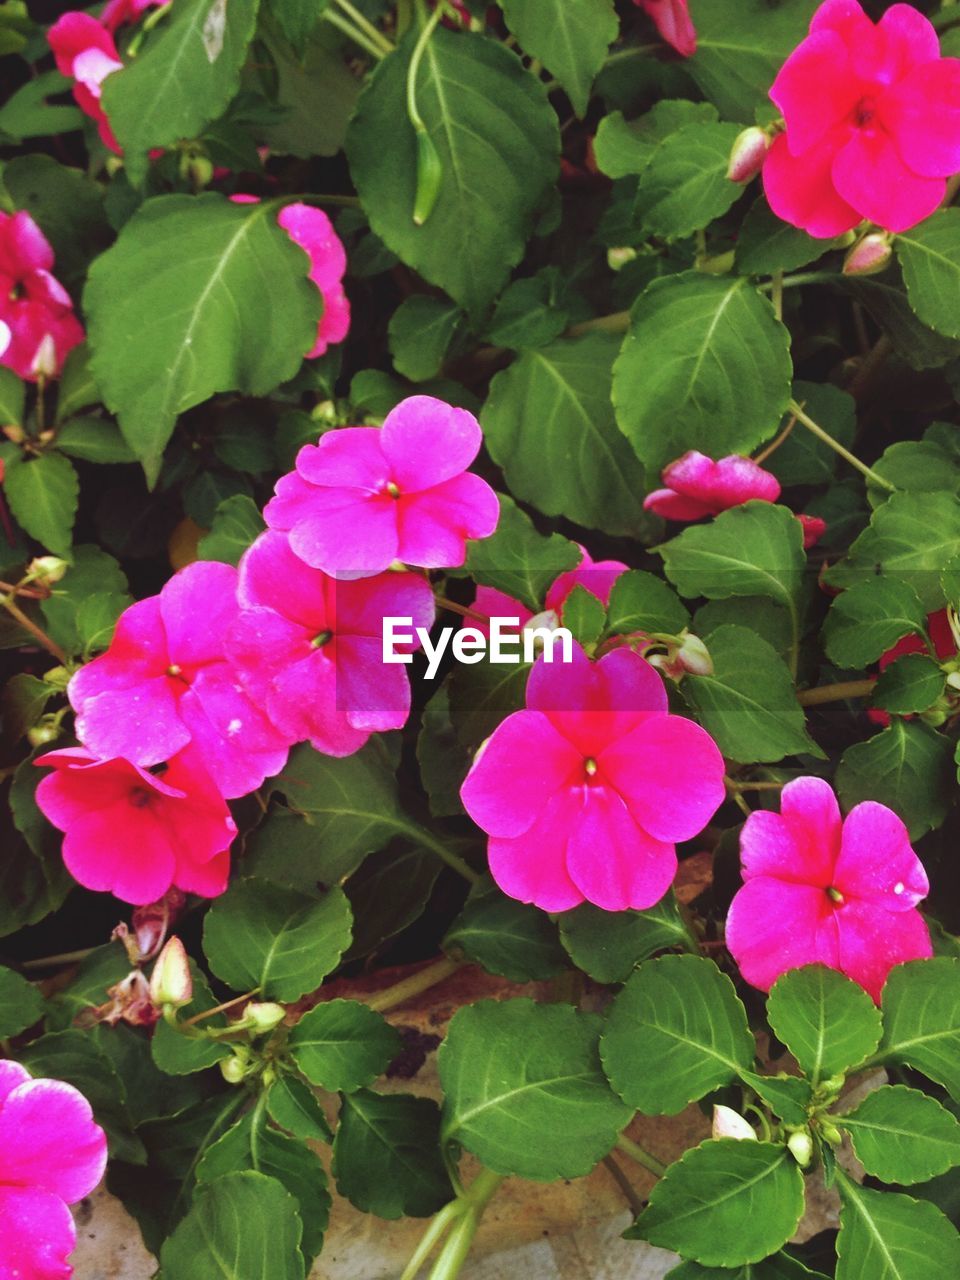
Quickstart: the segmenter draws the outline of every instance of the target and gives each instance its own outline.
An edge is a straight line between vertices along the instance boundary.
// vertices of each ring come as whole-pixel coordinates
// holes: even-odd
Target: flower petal
[[[92,810],[72,822],[66,831],[63,843],[63,859],[68,871],[78,883],[91,890],[111,893],[122,901],[137,905],[144,905],[158,900],[171,888],[177,861],[168,833],[148,806],[138,810],[127,800],[104,810]],[[62,779],[51,776],[40,786],[55,784]]]
[[[499,499],[486,481],[472,473],[462,473],[430,489],[403,496],[395,503],[399,533],[398,556],[405,563],[428,568],[459,567],[465,559],[467,539],[489,537],[494,531],[500,517]]]
[[[769,96],[784,115],[787,127],[786,137],[790,153],[799,158],[823,141],[851,115],[861,95],[861,87],[850,71],[850,52],[842,37],[831,29],[818,29],[805,39],[786,60],[773,83]]]
[[[567,841],[583,804],[583,788],[566,788],[550,797],[542,812],[529,830],[513,839],[491,837],[488,843],[488,857],[491,874],[504,893],[522,902],[532,903],[547,912],[563,912],[581,904],[586,899],[570,878],[566,865]]]
[[[836,873],[836,861],[839,855],[841,838],[841,818],[836,796],[829,784],[822,779],[814,777],[800,777],[788,783],[781,792],[781,815],[791,832],[796,850],[795,868],[799,877],[809,883],[824,887],[829,886]],[[770,870],[768,874],[782,874]]]
[[[791,155],[785,136],[774,139],[761,172],[764,190],[771,209],[778,217],[792,225],[807,231],[811,236],[823,239],[832,238],[854,228],[864,216],[838,194],[831,176],[832,162],[842,140],[830,135],[800,156]]]
[[[677,859],[674,845],[655,840],[637,826],[619,795],[603,787],[590,786],[586,791],[586,801],[570,832],[566,863],[569,876],[586,900],[606,911],[641,910],[654,906],[668,890],[676,874]]]
[[[906,826],[894,812],[882,804],[866,801],[855,806],[844,820],[840,853],[834,873],[834,885],[845,895],[871,903],[890,912],[903,912],[915,907],[929,893],[929,882],[924,867],[911,846]]]
[[[863,986],[877,1003],[890,970],[897,964],[930,957],[933,952],[928,928],[919,911],[913,910],[891,913],[870,902],[850,901],[838,910],[839,936],[839,967],[849,978]]]
[[[20,1064],[10,1059],[0,1059],[0,1108],[10,1092],[20,1085],[32,1079],[30,1072]]]
[[[873,133],[861,129],[853,132],[849,140],[835,155],[831,168],[831,178],[838,195],[864,217],[894,232],[904,232],[933,213],[943,201],[946,185],[943,177],[920,177],[906,167],[892,138],[880,130]]]
[[[882,97],[879,109],[883,124],[894,137],[899,155],[911,172],[928,177],[945,177],[960,171],[960,58],[946,58],[918,68],[894,85]]]
[[[382,450],[390,465],[390,476],[404,493],[420,492],[435,487],[465,471],[475,459],[483,440],[480,425],[471,413],[430,396],[416,395],[403,400],[387,416],[381,429]]]
[[[223,659],[224,635],[238,613],[237,594],[238,573],[234,566],[212,561],[197,561],[178,571],[166,584],[160,594],[160,611],[167,639],[167,649],[172,662],[186,669],[203,666]]]
[[[312,567],[292,551],[287,535],[268,529],[256,539],[240,559],[237,593],[241,608],[266,606],[315,634],[334,626],[333,594],[336,588],[335,582]]]
[[[840,966],[837,923],[830,899],[822,889],[800,884],[792,884],[765,876],[759,876],[745,884],[734,896],[726,922],[726,943],[746,982],[766,992],[785,971],[819,962],[837,970]]]
[[[381,429],[374,427],[345,427],[329,431],[321,437],[317,445],[306,445],[301,448],[296,458],[296,473],[305,481],[318,487],[355,489],[367,494],[378,492],[391,478],[390,468],[381,443]]]
[[[61,1198],[36,1187],[7,1186],[0,1184],[0,1276],[5,1280],[67,1280],[74,1274],[68,1260],[76,1244],[76,1230],[71,1213]]]
[[[0,1186],[11,1184],[38,1187],[72,1204],[89,1194],[101,1180],[106,1166],[107,1146],[104,1130],[95,1122],[89,1102],[75,1087],[58,1080],[38,1079],[25,1082],[8,1094],[0,1111]]]
[[[662,488],[649,493],[644,501],[644,510],[652,510],[663,518],[686,522],[700,519],[711,514],[712,510],[708,504],[700,499],[680,494],[669,488]]]

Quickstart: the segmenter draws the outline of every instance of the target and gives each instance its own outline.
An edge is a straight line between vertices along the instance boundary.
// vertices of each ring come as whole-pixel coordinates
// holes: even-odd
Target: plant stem
[[[403,1004],[440,983],[453,974],[461,965],[460,961],[447,957],[443,957],[410,976],[362,1001],[372,1010],[383,1013]]]
[[[768,446],[755,456],[753,460],[760,465],[770,457],[784,442],[792,432],[796,425],[797,419],[795,415],[791,414],[788,423],[784,428]]]
[[[782,321],[783,311],[784,272],[781,270],[774,273],[771,280],[771,299],[777,320]]]
[[[378,60],[382,60],[388,52],[375,43],[362,31],[358,29],[337,11],[329,7],[323,11],[321,17],[343,33],[352,41]]]
[[[393,43],[348,0],[335,0],[346,16],[352,20],[358,28],[366,33],[372,42],[380,46],[385,56],[395,50]]]
[[[19,967],[24,970],[34,970],[54,967],[81,962],[91,954],[97,948],[86,948],[25,961],[21,963]]]
[[[790,400],[789,410],[809,431],[824,442],[846,461],[865,476],[870,482],[889,493],[897,492],[896,487],[869,467],[837,441],[804,412],[801,406],[796,401]]]
[[[453,601],[437,593],[435,600],[437,606],[466,618],[488,624],[491,620],[489,616]]]
[[[260,986],[250,991],[235,997],[230,1000],[195,1015],[179,1024],[182,1027],[192,1026],[255,996],[260,993]]]
[[[643,1209],[643,1203],[614,1157],[609,1154],[603,1158],[602,1162],[614,1180],[635,1217],[639,1216]]]
[[[408,117],[415,131],[426,133],[427,129],[418,108],[416,98],[416,82],[420,64],[430,39],[443,14],[443,5],[438,3],[432,14],[423,26],[412,54],[407,74],[406,89],[406,98]],[[423,5],[418,5],[422,17]]]
[[[629,329],[630,317],[630,311],[627,310],[594,318],[577,324],[570,327],[563,336],[568,337],[574,337],[591,332],[624,333]]]
[[[12,596],[0,592],[0,602],[23,629],[27,631],[40,645],[56,658],[61,665],[67,665],[69,660],[65,651],[17,606]]]
[[[782,782],[768,781],[749,781],[741,782],[737,780],[729,778],[725,778],[725,783],[730,789],[738,791],[780,791],[786,784]]]
[[[869,697],[876,682],[873,678],[862,679],[836,683],[799,691],[796,700],[803,706],[819,705],[847,699]]]
[[[458,855],[449,850],[442,842],[425,829],[414,823],[406,824],[399,821],[396,825],[397,833],[419,844],[424,848],[434,853],[448,866],[472,885],[479,883],[481,876]]]
[[[402,1274],[399,1280],[414,1280],[417,1274],[435,1245],[442,1237],[454,1221],[462,1212],[461,1201],[454,1199],[436,1214],[428,1226]]]
[[[621,1133],[616,1141],[616,1147],[632,1158],[637,1163],[658,1178],[663,1176],[667,1167],[638,1144]]]
[[[465,1205],[462,1221],[456,1226],[430,1274],[430,1280],[456,1280],[472,1245],[478,1227],[489,1202],[503,1180],[503,1176],[484,1168],[462,1195],[461,1200]]]

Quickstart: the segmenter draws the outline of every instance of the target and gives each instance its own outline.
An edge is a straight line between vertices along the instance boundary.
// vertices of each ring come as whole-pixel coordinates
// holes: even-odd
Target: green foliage
[[[508,26],[526,53],[540,60],[565,88],[578,116],[582,117],[585,113],[593,80],[602,65],[609,46],[617,35],[619,25],[612,0],[500,0]]]
[[[501,511],[499,524],[493,537],[469,544],[466,568],[479,584],[493,587],[520,601],[534,612],[540,611],[547,591],[556,577],[579,564],[580,555],[575,544],[557,534],[545,537],[537,532],[529,518],[508,498],[500,497]]]
[[[848,747],[839,764],[835,780],[838,793],[846,809],[864,800],[874,800],[892,807],[906,823],[913,840],[942,823],[953,800],[954,773],[951,746],[947,738],[922,723],[895,719],[890,726],[871,738]]]
[[[880,1062],[907,1064],[946,1088],[956,1100],[960,1098],[960,959],[938,957],[897,966],[892,970],[882,993],[884,1027],[878,1055]]]
[[[726,177],[731,149],[740,131],[736,125],[717,123],[693,123],[685,126],[665,139],[656,150],[640,176],[635,207],[635,216],[645,231],[671,239],[685,237],[724,214],[741,195],[741,188]]]
[[[796,1058],[801,1068],[815,1086],[825,1079],[845,1073],[865,1061],[877,1047],[881,1033],[880,1014],[865,990],[838,972],[820,965],[809,965],[788,972],[775,983],[768,998],[767,1015],[774,1032]]]
[[[401,1048],[400,1036],[380,1015],[358,1001],[337,999],[323,1002],[302,1016],[288,1039],[288,1049],[298,1069],[313,1083],[331,1091],[351,1092],[370,1083],[383,1072]]]
[[[897,1085],[881,1087],[872,1093],[854,1110],[838,1118],[838,1125],[850,1133],[855,1153],[869,1174],[889,1183],[907,1184],[925,1181],[960,1164],[960,1122],[933,1098],[917,1090]]]
[[[960,326],[951,300],[960,284],[960,209],[942,209],[910,230],[899,234],[895,241],[896,251],[902,267],[910,304],[921,320],[938,332],[954,338],[960,337]]]
[[[638,965],[658,951],[680,947],[688,950],[692,944],[689,931],[680,914],[676,900],[671,892],[654,907],[644,911],[605,912],[588,902],[560,916],[560,940],[575,965],[600,983],[623,983]]]
[[[841,1209],[840,1232],[837,1242],[837,1280],[950,1280],[960,1266],[960,1236],[946,1217],[933,1205],[904,1195],[872,1190],[858,1185],[845,1176],[840,1179]]]
[[[55,452],[50,452],[31,459],[19,454],[14,455],[7,464],[4,482],[4,491],[12,513],[25,530],[49,551],[64,557],[70,557],[73,526],[78,504],[79,482],[75,469],[69,459]]]
[[[859,668],[873,662],[906,635],[924,632],[926,624],[926,611],[912,588],[904,582],[876,578],[854,584],[837,596],[831,605],[823,630],[824,643],[828,656],[840,667]]]
[[[6,1039],[23,1031],[39,1020],[43,1013],[44,1004],[38,989],[13,970],[5,967],[0,967],[0,1038]]]
[[[566,957],[558,940],[556,928],[542,912],[507,897],[496,888],[487,888],[473,893],[444,939],[444,949],[462,954],[488,971],[520,983],[553,978],[566,967]]]

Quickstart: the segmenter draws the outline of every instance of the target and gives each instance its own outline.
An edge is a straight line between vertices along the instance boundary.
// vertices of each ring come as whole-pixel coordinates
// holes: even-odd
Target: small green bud
[[[820,1118],[820,1131],[824,1139],[832,1146],[837,1147],[841,1145],[842,1141],[842,1134],[836,1125],[827,1117]]]
[[[27,739],[31,746],[36,747],[42,746],[57,740],[61,735],[60,717],[55,714],[49,714],[41,717],[39,721],[27,731]]]
[[[799,1131],[792,1134],[788,1140],[787,1146],[799,1166],[805,1169],[810,1165],[813,1155],[814,1146],[810,1134],[805,1131]]]
[[[608,249],[607,254],[607,263],[609,268],[614,272],[618,272],[631,262],[637,258],[638,254],[636,249],[628,246],[624,247],[616,247]]]
[[[191,1002],[193,995],[193,983],[186,951],[180,939],[174,936],[169,939],[155,962],[150,979],[150,998],[157,1008],[177,1009]]]
[[[245,1007],[243,1020],[248,1028],[260,1035],[272,1031],[283,1021],[286,1011],[282,1005],[272,1002],[250,1002]]]
[[[34,558],[27,567],[26,576],[28,580],[45,587],[51,587],[63,578],[69,567],[66,561],[56,556],[48,555]]]
[[[242,1083],[249,1071],[249,1061],[239,1054],[239,1046],[234,1048],[233,1055],[221,1061],[219,1065],[224,1080],[229,1084],[237,1085]]]
[[[417,177],[413,216],[413,222],[420,227],[428,220],[434,208],[439,195],[443,179],[443,166],[437,149],[430,135],[424,127],[416,130],[417,146]]]

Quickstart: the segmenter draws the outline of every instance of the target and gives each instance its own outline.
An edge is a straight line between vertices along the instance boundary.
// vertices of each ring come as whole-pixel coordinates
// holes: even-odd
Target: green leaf
[[[49,1031],[67,1030],[72,1026],[76,1017],[91,1008],[104,1004],[107,1000],[106,989],[123,979],[130,972],[130,964],[124,947],[118,942],[97,947],[84,958],[71,981],[48,1000],[46,1024]]]
[[[945,366],[958,356],[958,345],[955,340],[945,337],[922,323],[911,307],[904,289],[899,282],[899,267],[888,268],[882,279],[863,277],[837,277],[837,284],[864,307],[885,333],[898,353],[916,370]]]
[[[457,1011],[451,1023],[437,1057],[444,1097],[443,1141],[460,1143],[493,1171],[542,1181],[586,1175],[611,1148],[631,1113],[610,1090],[601,1068],[598,1047],[600,1019],[565,1005],[538,1005],[525,998],[500,1002],[484,1000]]]
[[[261,24],[258,34],[258,51],[265,48],[268,57],[249,63],[246,72],[250,80],[271,103],[275,102],[283,114],[258,128],[258,138],[275,154],[309,158],[335,155],[342,149],[348,123],[360,90],[360,82],[344,61],[341,36],[322,23],[308,41],[302,56],[266,24]]]
[[[458,741],[451,719],[449,700],[449,686],[445,683],[424,707],[422,728],[417,740],[417,756],[422,782],[429,800],[431,814],[435,817],[462,816],[464,811],[460,796],[460,789],[471,763],[471,755]]]
[[[801,1077],[782,1073],[770,1076],[759,1075],[753,1072],[742,1072],[741,1077],[758,1095],[764,1103],[788,1125],[807,1125],[813,1096],[813,1089],[809,1081]]]
[[[491,302],[521,258],[536,215],[557,172],[559,145],[558,122],[542,84],[525,70],[518,57],[498,42],[485,36],[439,28],[431,36],[416,76],[416,104],[439,158],[442,173],[436,205],[422,227],[413,222],[417,175],[416,136],[406,109],[406,81],[417,32],[412,29],[396,52],[382,60],[360,96],[347,136],[346,146],[352,177],[373,231],[407,264],[473,314]]]
[[[202,1035],[195,1037],[185,1034],[162,1019],[155,1028],[150,1040],[151,1057],[159,1070],[170,1075],[188,1075],[208,1069],[232,1054],[229,1043]],[[209,1012],[220,1004],[220,1000],[212,992],[206,977],[191,959],[190,968],[193,985],[193,999],[180,1012],[181,1022],[200,1014]],[[223,1014],[214,1014],[204,1020],[204,1026],[198,1029],[221,1029],[228,1024]]]
[[[640,177],[634,214],[645,231],[670,239],[683,238],[704,227],[727,211],[742,194],[742,188],[728,179],[727,174],[731,149],[740,131],[738,125],[718,123],[696,123],[684,127],[668,137],[657,149]]]
[[[211,1280],[212,1275],[228,1280],[302,1280],[304,1269],[300,1245],[303,1230],[296,1199],[274,1178],[252,1171],[237,1171],[198,1186],[189,1213],[163,1245],[160,1261],[164,1273],[179,1280]]]
[[[330,6],[331,0],[265,0],[265,7],[276,21],[286,37],[296,48],[301,49],[317,25],[322,14]]]
[[[721,627],[729,625],[742,626],[744,618],[749,617],[750,628],[758,637],[767,642],[788,665],[793,660],[794,652],[793,621],[787,609],[764,596],[738,597],[707,602],[697,609],[692,625],[694,633],[705,641],[709,647],[713,633]]]
[[[575,965],[596,981],[607,984],[624,982],[638,965],[658,951],[680,946],[687,950],[692,945],[690,935],[679,913],[677,902],[671,891],[655,906],[645,911],[606,912],[588,903],[559,915],[560,940]]]
[[[548,267],[531,277],[526,277],[513,281],[500,296],[484,335],[491,343],[517,350],[547,346],[563,333],[569,325],[570,316],[565,304],[569,296],[564,286],[565,282],[558,268]]]
[[[730,1267],[763,1260],[778,1249],[794,1234],[804,1210],[804,1185],[802,1173],[784,1145],[723,1139],[709,1140],[686,1152],[653,1188],[648,1205],[626,1235],[672,1250],[707,1265]]]
[[[91,258],[108,244],[112,238],[104,210],[102,189],[92,179],[79,170],[60,164],[45,154],[19,155],[6,162],[1,180],[17,208],[30,214],[50,243],[55,255],[55,271],[57,278],[71,284],[84,273]]]
[[[562,515],[582,525],[616,535],[636,533],[648,522],[638,497],[644,490],[644,470],[617,427],[610,401],[613,363],[620,343],[613,335],[594,333],[524,352],[516,362],[494,378],[481,417],[487,448],[503,470],[512,493],[550,516]]]
[[[50,105],[47,100],[59,96],[68,90],[69,82],[55,70],[40,73],[26,82],[10,96],[0,110],[0,135],[7,135],[7,140],[19,142],[27,138],[51,136],[81,128],[84,120],[83,114],[73,105]]]
[[[619,24],[612,0],[500,0],[508,27],[526,54],[540,61],[566,90],[577,116],[584,117],[593,81],[603,64],[609,47],[618,34]]]
[[[367,857],[360,868],[345,882],[344,889],[351,903],[355,923],[352,944],[345,956],[345,962],[373,953],[387,940],[404,930],[423,914],[443,865],[435,852],[412,847],[405,849],[385,849]]]
[[[809,965],[788,971],[775,983],[768,998],[767,1015],[775,1034],[786,1045],[815,1087],[824,1079],[846,1072],[859,1065],[875,1051],[882,1032],[880,1014],[869,995],[858,985],[834,970],[821,965]]]
[[[25,385],[11,369],[0,365],[0,425],[22,425],[26,389]]]
[[[99,464],[130,463],[136,461],[135,455],[121,434],[115,423],[97,417],[75,417],[58,430],[56,442],[58,450],[70,457]]]
[[[149,168],[148,151],[200,136],[204,127],[222,114],[238,90],[240,74],[256,24],[258,0],[230,0],[229,9],[225,0],[182,0],[145,43],[138,56],[104,82],[102,105],[123,152],[125,167],[133,184],[141,183]]]
[[[948,957],[937,957],[896,966],[892,969],[882,993],[884,1031],[877,1057],[882,1063],[899,1063],[912,1067],[946,1088],[956,1100],[960,1102],[960,960]]]
[[[611,1007],[601,1049],[605,1070],[615,1089],[631,1106],[649,1115],[674,1114],[751,1066],[756,1052],[743,1009],[730,980],[713,962],[697,956],[673,955],[645,962],[629,978]]]
[[[903,715],[926,711],[940,698],[944,690],[944,673],[936,661],[922,654],[908,654],[896,660],[881,673],[874,688],[872,699],[872,705],[892,713]]]
[[[872,464],[872,469],[900,490],[908,492],[935,492],[944,491],[956,494],[960,486],[960,459],[955,452],[933,440],[899,441],[888,447],[877,461]],[[885,501],[888,495],[875,486],[869,486],[869,496],[874,504]]]
[[[939,575],[944,565],[960,553],[960,499],[949,493],[894,493],[873,512],[869,527],[856,539],[845,558],[826,574],[827,585],[843,589],[875,577],[893,578],[912,587],[927,612],[935,611],[945,604]]]
[[[346,897],[339,888],[331,888],[320,900],[263,880],[243,879],[233,882],[227,893],[216,901],[204,920],[204,951],[215,974],[238,992],[259,987],[259,995],[266,1000],[294,1001],[307,992],[317,989],[325,976],[333,970],[350,941],[352,916]]]
[[[215,193],[198,196],[170,195],[147,201],[124,227],[116,243],[93,263],[84,295],[92,351],[92,369],[108,407],[119,416],[121,430],[152,482],[157,476],[164,447],[179,415],[219,391],[235,390],[262,396],[293,376],[315,338],[322,296],[306,275],[310,261],[276,222],[276,208],[270,203],[238,205]]]
[[[115,558],[93,545],[80,545],[73,549],[73,562],[48,599],[41,603],[46,629],[53,639],[71,655],[87,654],[90,650],[106,648],[112,636],[113,626],[122,611],[131,603],[126,576]]]
[[[700,449],[712,456],[749,451],[771,435],[789,400],[792,371],[787,330],[777,321],[770,303],[743,277],[714,278],[697,272],[686,272],[654,281],[637,300],[631,312],[631,326],[614,367],[613,398],[618,423],[644,464],[657,470],[690,449]]]
[[[448,350],[462,322],[462,313],[456,305],[429,295],[416,294],[404,300],[391,317],[388,328],[390,349],[396,371],[413,382],[429,380],[439,374]]]
[[[820,1272],[813,1272],[795,1259],[782,1252],[757,1263],[749,1263],[735,1269],[706,1267],[694,1262],[684,1262],[667,1274],[666,1280],[829,1280]]]
[[[583,646],[594,645],[604,631],[606,619],[606,611],[600,600],[582,584],[577,583],[564,603],[561,612],[561,624],[570,630],[575,640]]]
[[[708,647],[714,670],[710,676],[687,676],[683,683],[684,697],[726,757],[741,763],[772,763],[798,753],[822,754],[806,731],[804,711],[797,702],[795,684],[787,666],[770,644],[747,627],[729,624],[719,627],[709,635]]]
[[[835,483],[840,460],[835,451],[796,422],[790,433],[765,463],[765,467],[773,472],[784,486],[826,484]],[[794,385],[794,399],[801,404],[807,414],[828,431],[835,440],[849,449],[853,447],[856,430],[856,406],[852,396],[828,384],[816,384],[798,380]],[[788,412],[783,423],[785,428],[792,416]]]
[[[613,584],[607,609],[607,631],[613,634],[629,634],[636,631],[678,634],[690,623],[689,613],[670,587],[654,575],[641,570],[631,570],[620,575]]]
[[[367,1085],[384,1072],[391,1061],[402,1049],[402,1042],[398,1033],[381,1015],[357,1000],[336,999],[320,1003],[302,1016],[290,1034],[287,1047],[298,1068],[312,1083],[332,1092],[350,1092]]]
[[[265,527],[260,511],[255,502],[247,494],[236,494],[219,503],[210,531],[198,541],[198,557],[207,560],[215,560],[236,565],[241,557]]]
[[[453,1190],[440,1153],[440,1111],[435,1101],[405,1094],[382,1095],[364,1089],[343,1096],[334,1146],[333,1171],[339,1192],[360,1210],[387,1219],[431,1216],[452,1197]]]
[[[860,1187],[847,1176],[839,1178],[841,1201],[840,1230],[836,1245],[838,1260],[836,1280],[953,1280],[960,1271],[960,1236],[950,1221],[931,1203],[916,1200],[906,1195]]]
[[[873,578],[856,583],[833,600],[823,627],[823,640],[828,657],[840,668],[862,668],[875,661],[906,635],[924,633],[926,626],[926,611],[912,588],[905,583],[894,579]]]
[[[302,1249],[308,1264],[320,1253],[329,1217],[331,1198],[327,1188],[327,1176],[321,1161],[304,1143],[267,1127],[259,1113],[248,1112],[207,1150],[197,1168],[197,1179],[200,1186],[239,1171],[252,1170],[276,1179],[296,1201],[303,1228]]]
[[[468,544],[466,569],[478,584],[491,586],[522,602],[535,613],[542,610],[546,592],[560,574],[577,566],[582,558],[577,545],[558,534],[542,535],[537,532],[528,516],[508,497],[500,495],[500,520],[496,531],[491,537]]]
[[[914,841],[943,822],[952,802],[955,784],[952,763],[952,745],[948,739],[922,723],[895,719],[890,726],[868,740],[855,743],[844,752],[835,776],[835,784],[845,810],[864,800],[875,800],[893,809],[907,825],[911,837]]]
[[[10,678],[0,691],[0,722],[4,742],[8,745],[18,742],[40,719],[49,700],[61,691],[28,673],[18,673]]]
[[[268,1092],[267,1109],[271,1117],[277,1124],[297,1138],[332,1143],[333,1135],[320,1102],[311,1088],[295,1076],[284,1075],[271,1086]]]
[[[451,719],[459,742],[465,747],[477,748],[508,715],[524,706],[526,686],[531,666],[525,662],[518,665],[494,664],[487,659],[473,666],[459,665],[451,672],[449,688]]]
[[[0,966],[0,1039],[7,1039],[25,1030],[39,1020],[44,1010],[44,1002],[37,988],[12,969]]]
[[[771,275],[778,271],[793,271],[814,261],[834,246],[834,242],[817,239],[781,220],[772,213],[765,199],[761,198],[755,202],[745,217],[737,239],[735,261],[737,272],[747,275]]]
[[[960,209],[941,209],[908,231],[899,233],[893,241],[903,272],[910,305],[924,323],[938,332],[954,338],[960,337],[960,324],[954,303],[957,291],[960,287]]]
[[[46,452],[30,460],[18,453],[8,460],[4,480],[4,492],[12,514],[25,531],[51,552],[69,558],[73,526],[78,504],[79,482],[73,465],[65,456],[52,452]]]
[[[488,888],[472,894],[446,934],[442,944],[445,950],[459,952],[491,973],[522,983],[550,979],[567,968],[566,956],[558,941],[556,927],[542,911],[507,897],[497,888]]]
[[[909,1184],[928,1180],[960,1164],[960,1122],[933,1098],[915,1089],[897,1085],[881,1087],[870,1094],[854,1111],[834,1118],[837,1124],[850,1133],[855,1154],[869,1174],[887,1183]]]
[[[620,111],[616,111],[600,120],[594,141],[594,154],[597,166],[601,172],[614,179],[642,173],[652,158],[659,144],[688,124],[715,124],[718,118],[715,107],[706,103],[695,103],[685,99],[663,99],[655,104],[652,109],[636,120],[626,121]]]

